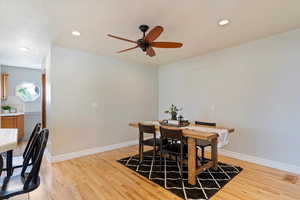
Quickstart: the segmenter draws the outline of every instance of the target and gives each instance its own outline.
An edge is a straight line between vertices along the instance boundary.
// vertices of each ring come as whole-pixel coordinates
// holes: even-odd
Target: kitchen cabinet
[[[6,73],[1,73],[1,100],[6,100],[7,98],[7,88],[8,74]]]
[[[1,128],[17,128],[18,130],[18,140],[21,140],[24,136],[24,116],[23,114],[21,115],[5,116],[1,116]]]

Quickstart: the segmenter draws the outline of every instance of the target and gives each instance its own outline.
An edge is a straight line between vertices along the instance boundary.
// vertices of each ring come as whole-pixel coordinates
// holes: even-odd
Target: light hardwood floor
[[[51,165],[44,159],[43,165],[41,171],[42,184],[36,191],[30,193],[30,200],[117,200],[122,199],[147,200],[154,199],[175,200],[180,199],[171,193],[141,177],[132,171],[116,162],[116,160],[130,155],[137,154],[138,146],[134,146],[120,149],[57,163]],[[226,157],[220,155],[220,161],[230,164],[239,165],[245,169],[212,198],[214,200],[235,200],[239,199],[248,200],[254,200],[258,199],[265,200],[275,200],[279,199],[286,200],[300,200],[300,176],[294,175],[289,173]]]

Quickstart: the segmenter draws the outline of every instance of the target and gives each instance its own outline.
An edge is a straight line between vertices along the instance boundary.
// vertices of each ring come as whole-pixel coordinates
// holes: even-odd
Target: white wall
[[[50,129],[51,137],[51,152],[54,156],[102,146],[110,145],[137,139],[137,130],[129,127],[128,123],[132,121],[145,120],[153,120],[157,118],[158,102],[158,83],[157,68],[127,62],[108,57],[102,57],[75,50],[61,48],[56,46],[52,48],[51,55],[51,68],[46,67],[47,79],[47,91],[51,98],[48,98],[47,125]]]
[[[184,107],[184,116],[191,120],[215,120],[218,124],[236,128],[236,132],[232,136],[230,144],[224,148],[228,150],[290,164],[300,166],[300,137],[299,133],[300,115],[300,94],[298,88],[300,84],[300,30],[290,32],[271,37],[206,55],[164,66],[159,69],[159,114],[161,119],[166,118],[162,111],[173,103]],[[211,108],[215,106],[215,114]]]

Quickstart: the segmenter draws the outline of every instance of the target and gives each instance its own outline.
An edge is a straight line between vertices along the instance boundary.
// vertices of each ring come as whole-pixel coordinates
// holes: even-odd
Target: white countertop
[[[0,115],[1,117],[8,116],[15,116],[24,115],[24,113],[22,112],[18,112],[16,113],[1,113]]]
[[[2,129],[1,127],[0,132],[0,152],[4,152],[18,148],[17,147],[17,143],[18,141],[17,137],[18,133],[18,129]]]

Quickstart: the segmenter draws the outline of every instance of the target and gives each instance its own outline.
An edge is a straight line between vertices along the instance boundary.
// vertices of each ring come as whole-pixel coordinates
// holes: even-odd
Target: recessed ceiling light
[[[22,51],[26,52],[29,51],[29,48],[25,47],[20,47],[19,50]]]
[[[224,26],[229,24],[230,22],[231,21],[227,19],[223,19],[221,20],[217,23],[221,26]]]
[[[73,32],[72,30],[72,35],[76,36],[80,36],[80,32],[75,30]]]

